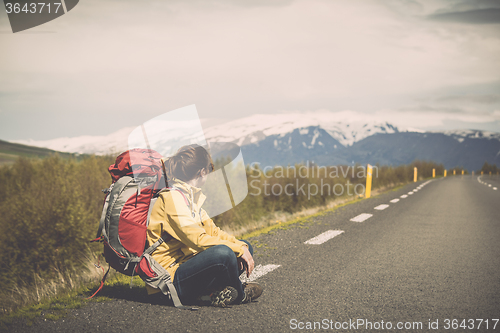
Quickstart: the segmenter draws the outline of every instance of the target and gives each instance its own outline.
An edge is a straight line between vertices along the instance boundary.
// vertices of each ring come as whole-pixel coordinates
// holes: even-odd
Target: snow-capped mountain
[[[487,139],[500,140],[500,133],[476,130],[448,130],[450,131],[446,131],[442,132],[442,133],[455,139],[460,142],[463,142],[466,138],[471,139],[483,139],[481,138]]]
[[[358,141],[377,133],[394,133],[399,132],[396,127],[388,123],[381,122],[372,124],[358,120],[353,121],[339,120],[334,112],[322,112],[320,113],[295,113],[271,115],[265,115],[259,114],[214,126],[204,130],[206,140],[210,142],[233,142],[241,146],[258,142],[272,135],[278,135],[282,137],[296,129],[301,129],[301,134],[306,134],[310,126],[318,126],[326,132],[343,146],[349,146]],[[84,154],[94,154],[101,155],[119,152],[127,149],[128,135],[133,131],[135,127],[127,127],[105,136],[82,136],[70,138],[66,137],[49,140],[16,140],[12,142],[52,149],[57,151]]]
[[[234,142],[241,146],[245,162],[250,163],[257,162],[263,165],[284,165],[310,161],[323,165],[362,163],[376,163],[397,165],[410,163],[416,159],[431,160],[449,167],[462,166],[471,170],[478,170],[484,162],[500,164],[500,133],[472,130],[460,130],[440,132],[427,132],[416,129],[400,129],[387,122],[374,122],[358,118],[349,120],[349,113],[321,112],[312,113],[293,113],[270,115],[255,115],[211,127],[203,130],[207,142]],[[129,136],[135,129],[135,133],[142,133],[140,127],[123,129],[105,136],[86,136],[39,141],[29,140],[15,142],[65,152],[95,154],[116,154],[127,149]],[[178,139],[169,139],[160,133],[165,124],[156,135],[160,138],[157,144],[163,147],[172,143],[171,148],[180,144]],[[171,124],[169,133],[176,137],[178,132],[183,133],[183,129]],[[198,137],[183,138],[182,142],[200,142]]]
[[[241,146],[258,142],[272,135],[278,135],[283,136],[294,131],[296,129],[302,129],[303,131],[312,126],[319,126],[324,130],[333,138],[339,141],[342,146],[350,146],[354,143],[374,134],[379,133],[395,133],[399,130],[394,126],[386,122],[370,123],[361,120],[349,121],[337,118],[336,113],[328,112],[315,112],[313,113],[297,113],[266,115],[258,114],[212,127],[205,130],[205,135],[209,141],[232,142],[236,143]]]
[[[84,154],[92,154],[101,155],[112,154],[123,151],[127,149],[128,136],[135,127],[127,127],[107,135],[99,136],[91,136],[65,137],[48,140],[14,140],[11,142],[33,146],[46,148],[57,151]]]

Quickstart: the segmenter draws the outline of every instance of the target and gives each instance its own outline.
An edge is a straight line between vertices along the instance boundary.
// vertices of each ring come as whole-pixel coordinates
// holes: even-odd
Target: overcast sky
[[[390,122],[397,126],[433,130],[470,128],[500,132],[500,1],[484,0],[457,1],[375,0],[336,1],[332,0],[206,0],[184,1],[81,0],[75,8],[60,18],[35,28],[13,34],[2,4],[0,14],[0,139],[49,139],[66,136],[103,135],[128,126],[136,126],[162,113],[195,103],[205,126],[258,113],[267,114],[324,110],[335,112],[350,110],[352,114]]]

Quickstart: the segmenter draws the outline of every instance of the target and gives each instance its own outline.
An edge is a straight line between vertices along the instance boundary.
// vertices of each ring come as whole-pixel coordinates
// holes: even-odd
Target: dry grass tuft
[[[68,291],[85,285],[92,284],[101,279],[103,274],[101,268],[97,269],[94,264],[98,261],[90,255],[86,255],[83,260],[85,261],[85,268],[76,272],[72,272],[64,274],[54,267],[57,277],[52,279],[42,279],[39,274],[34,274],[34,283],[31,285],[18,285],[9,290],[4,290],[0,292],[0,314],[7,314],[15,310],[29,305],[41,303],[46,300],[51,299]]]

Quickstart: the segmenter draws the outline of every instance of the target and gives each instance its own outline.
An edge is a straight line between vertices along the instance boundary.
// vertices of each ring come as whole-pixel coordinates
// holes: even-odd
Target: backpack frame
[[[160,192],[166,185],[162,169],[161,155],[152,149],[133,149],[120,154],[117,158],[115,164],[108,168],[112,178],[112,185],[103,191],[106,195],[96,237],[92,242],[97,241],[103,242],[104,248],[103,254],[109,266],[121,273],[130,276],[139,275],[144,282],[151,287],[158,289],[172,300],[176,308],[195,310],[195,308],[182,305],[169,273],[151,256],[158,246],[173,238],[166,233],[156,242],[147,248],[147,230],[152,209]],[[100,287],[90,298],[94,296],[102,287],[110,268],[104,275]],[[175,187],[170,190],[179,190]]]

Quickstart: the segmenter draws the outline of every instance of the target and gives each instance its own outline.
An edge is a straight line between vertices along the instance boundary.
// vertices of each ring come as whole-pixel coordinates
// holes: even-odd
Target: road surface
[[[146,298],[122,292],[114,301],[89,304],[83,308],[71,311],[65,320],[36,322],[32,327],[17,325],[14,331],[61,332],[278,332],[304,331],[349,332],[354,331],[375,332],[500,332],[500,266],[500,191],[469,175],[418,182],[367,200],[361,200],[319,217],[315,217],[313,221],[250,239],[256,244],[255,259],[262,275],[255,280],[265,286],[264,294],[255,302],[223,309],[204,306],[195,312],[175,309],[171,306],[149,304]]]

